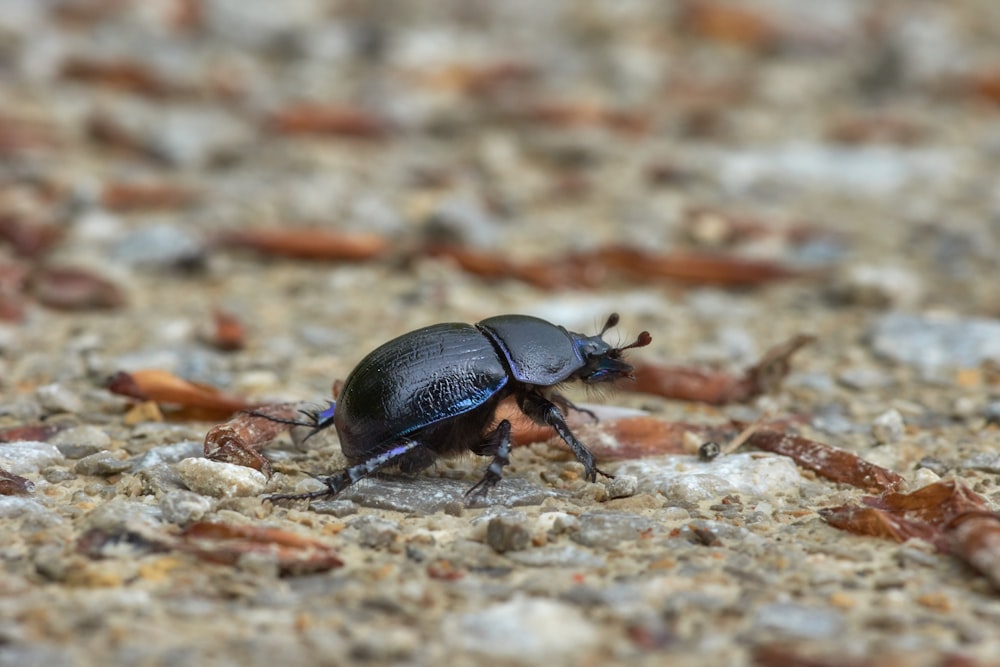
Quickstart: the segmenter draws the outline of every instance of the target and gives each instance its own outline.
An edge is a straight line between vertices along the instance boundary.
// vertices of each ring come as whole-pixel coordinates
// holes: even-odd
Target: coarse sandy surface
[[[805,333],[817,340],[796,354],[782,387],[741,404],[713,405],[639,393],[566,391],[613,423],[621,413],[716,428],[765,417],[806,438],[843,448],[905,477],[907,491],[955,479],[981,503],[983,521],[1000,504],[1000,2],[974,1],[696,2],[357,2],[329,0],[1,0],[0,19],[0,408],[0,467],[33,483],[31,491],[0,496],[0,665],[307,665],[371,664],[1000,665],[1000,548],[984,546],[986,565],[974,570],[949,545],[950,523],[903,542],[835,529],[820,510],[857,505],[873,491],[835,482],[752,446],[708,462],[698,460],[696,426],[683,453],[613,456],[614,436],[597,424],[578,427],[614,480],[590,481],[558,440],[517,447],[489,507],[466,507],[461,499],[488,462],[473,456],[441,462],[418,475],[365,480],[336,500],[270,504],[266,494],[316,489],[309,476],[344,465],[334,432],[281,434],[265,451],[275,474],[201,460],[205,433],[219,421],[111,394],[104,383],[115,373],[158,369],[260,403],[296,401],[322,409],[339,380],[375,345],[426,324],[524,312],[590,334],[615,310],[622,318],[608,340],[628,341],[648,329],[654,342],[629,354],[632,362],[694,366],[738,374],[774,345]],[[662,277],[641,266],[591,266],[568,285],[516,278],[515,267],[564,267],[619,244],[668,258],[706,250],[791,270],[796,276],[733,287]],[[233,230],[303,228],[350,233],[385,250],[371,258],[302,260],[231,247]],[[486,277],[427,250],[443,243],[471,248],[506,266]],[[241,349],[220,350],[213,312],[242,322]],[[206,522],[227,526],[217,541],[190,538]],[[17,229],[56,230],[57,241],[27,240]]]

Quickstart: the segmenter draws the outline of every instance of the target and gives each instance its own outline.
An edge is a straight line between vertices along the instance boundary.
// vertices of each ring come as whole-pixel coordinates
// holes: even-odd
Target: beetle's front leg
[[[612,476],[597,468],[591,451],[574,436],[566,423],[562,413],[556,404],[535,392],[526,392],[520,398],[520,406],[522,411],[536,422],[551,426],[570,448],[578,460],[585,467],[585,476],[588,481],[594,482],[598,473],[606,477]]]

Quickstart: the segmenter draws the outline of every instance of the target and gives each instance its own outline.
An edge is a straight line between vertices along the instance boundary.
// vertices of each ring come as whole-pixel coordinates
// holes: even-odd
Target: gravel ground
[[[568,393],[611,419],[626,412],[709,427],[766,417],[901,474],[910,490],[957,479],[995,510],[1000,502],[1000,288],[1000,4],[991,1],[870,3],[855,0],[736,2],[387,2],[188,0],[5,0],[0,6],[0,419],[0,468],[31,481],[33,489],[0,496],[0,665],[540,664],[990,665],[1000,656],[998,584],[922,538],[899,542],[837,530],[819,510],[859,502],[867,494],[750,447],[705,463],[690,450],[600,463],[617,478],[590,483],[558,441],[519,446],[489,507],[466,507],[461,498],[486,463],[474,456],[441,462],[422,474],[365,480],[335,500],[271,505],[265,494],[315,489],[306,473],[336,470],[344,462],[334,433],[282,435],[266,450],[274,475],[202,458],[205,433],[221,419],[127,399],[104,388],[113,374],[157,369],[255,401],[325,405],[333,385],[377,344],[422,325],[521,311],[591,334],[612,310],[621,312],[620,341],[651,331],[653,345],[630,352],[633,362],[692,365],[739,373],[772,346],[802,333],[814,336],[779,390],[741,404],[711,405],[631,392]],[[556,265],[619,243],[659,255],[707,249],[784,267],[797,277],[732,288],[620,270],[599,271],[575,286],[471,275],[456,257],[431,257],[430,242],[459,244],[515,266]],[[370,259],[305,261],[232,248],[233,230],[296,227],[343,232],[382,251]],[[229,346],[219,341],[218,312],[233,316],[245,328]],[[599,427],[581,428],[581,438],[608,452]],[[224,535],[197,535],[207,522],[226,526]]]

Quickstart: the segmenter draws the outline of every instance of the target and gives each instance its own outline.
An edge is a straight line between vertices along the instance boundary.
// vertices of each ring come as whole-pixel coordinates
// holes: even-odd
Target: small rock
[[[137,471],[147,470],[165,463],[176,463],[182,460],[194,457],[199,457],[204,451],[203,443],[195,441],[186,441],[173,444],[153,447],[135,461],[133,469]]]
[[[350,500],[360,506],[426,515],[441,511],[454,511],[456,502],[460,508],[464,503],[466,492],[473,482],[458,480],[420,476],[412,477],[395,477],[381,476],[365,479],[344,491],[338,498]],[[491,493],[484,504],[509,506],[538,505],[548,497],[559,495],[556,491],[539,487],[526,480],[514,477],[507,477]]]
[[[885,372],[875,368],[865,367],[847,369],[837,374],[837,381],[842,385],[850,389],[861,390],[880,389],[893,385],[893,380],[892,376]]]
[[[959,463],[956,467],[961,468],[978,470],[994,474],[1000,474],[1000,453],[996,452],[985,452],[976,455]]]
[[[52,413],[69,413],[74,414],[82,412],[83,404],[78,393],[59,383],[54,383],[36,388],[35,396],[45,411]]]
[[[315,512],[321,514],[327,514],[338,518],[352,515],[358,513],[358,508],[357,504],[350,500],[344,499],[334,499],[322,501],[313,501],[310,505],[310,509]]]
[[[508,513],[491,518],[488,522],[486,532],[486,543],[498,553],[523,550],[528,546],[531,540],[531,534],[526,526],[527,518],[523,513]]]
[[[614,548],[624,541],[633,541],[639,539],[645,531],[651,530],[655,525],[645,517],[629,513],[617,512],[585,513],[579,517],[579,529],[570,536],[572,540],[585,546],[604,548],[609,549]]]
[[[606,485],[608,498],[613,499],[630,497],[635,495],[638,485],[638,480],[636,476],[632,475],[617,475]]]
[[[196,267],[205,260],[205,252],[202,242],[189,232],[173,225],[159,224],[129,233],[116,245],[113,252],[115,259],[127,264],[145,268],[156,268],[163,269]]]
[[[930,470],[939,476],[942,476],[948,472],[949,466],[938,458],[930,456],[925,456],[918,461],[917,466],[919,468],[925,468]]]
[[[194,492],[215,497],[240,497],[257,495],[263,492],[267,482],[266,475],[252,468],[200,458],[187,458],[176,464],[177,471],[186,486]]]
[[[889,313],[877,319],[870,330],[869,343],[873,351],[881,357],[912,366],[925,374],[932,377],[942,372],[965,368],[975,368],[987,360],[1000,361],[1000,320],[949,315],[930,315],[902,313]]]
[[[49,443],[36,441],[17,441],[6,443],[0,443],[0,467],[16,475],[24,475],[38,472],[43,469],[64,462],[64,457],[57,447]]]
[[[63,519],[55,512],[50,510],[34,499],[29,497],[9,496],[0,496],[0,519],[7,521],[18,519],[22,520],[21,529],[39,529],[48,528],[62,523]]]
[[[634,474],[639,480],[637,493],[660,493],[669,503],[686,507],[694,506],[704,500],[714,500],[729,495],[739,495],[747,498],[781,496],[797,492],[803,481],[800,471],[789,458],[778,456],[762,456],[758,453],[737,453],[718,458],[711,462],[702,463],[692,456],[663,456],[623,462],[617,470],[617,474]]]
[[[80,459],[73,468],[74,473],[84,475],[101,476],[106,477],[128,471],[132,468],[132,463],[127,457],[126,453],[121,450],[104,450]]]
[[[813,641],[826,640],[842,635],[845,629],[845,622],[841,613],[833,608],[819,608],[794,603],[778,602],[764,605],[755,612],[754,625],[758,632],[775,632],[786,637]]]
[[[179,525],[184,525],[191,522],[200,520],[213,509],[215,503],[208,497],[189,491],[181,489],[167,491],[160,499],[159,504],[164,521]]]
[[[142,469],[137,475],[142,484],[142,490],[144,494],[149,495],[161,496],[165,493],[179,489],[188,490],[177,471],[175,466],[167,463],[161,463]]]
[[[551,545],[522,551],[510,552],[506,556],[518,564],[530,567],[547,567],[600,568],[607,566],[605,559],[586,549],[570,544],[562,544],[560,545]]]
[[[850,265],[835,281],[833,289],[835,297],[848,304],[883,308],[894,307],[899,308],[912,307],[920,301],[923,290],[920,278],[917,274],[902,268],[878,264]]]
[[[111,444],[111,439],[106,432],[99,428],[91,425],[81,425],[57,433],[48,441],[53,445],[57,446],[64,456],[71,459],[79,459],[109,448]]]
[[[358,540],[361,545],[368,548],[377,549],[387,548],[395,542],[399,536],[400,527],[398,523],[373,516],[367,515],[354,520],[350,523],[350,527],[355,528],[358,532]]]
[[[914,489],[919,489],[937,482],[941,480],[940,476],[929,468],[918,467],[910,479],[910,486]]]
[[[989,424],[1000,425],[1000,401],[991,401],[984,409],[983,416]]]
[[[595,648],[603,633],[576,608],[554,600],[524,597],[519,595],[508,601],[491,605],[480,611],[446,616],[443,622],[443,637],[456,649],[480,654],[492,660],[509,660],[539,664],[555,660],[566,660],[574,656],[585,654]]]
[[[902,414],[894,408],[881,414],[874,419],[871,427],[873,435],[877,443],[884,444],[897,442],[902,436],[904,432],[904,424]]]

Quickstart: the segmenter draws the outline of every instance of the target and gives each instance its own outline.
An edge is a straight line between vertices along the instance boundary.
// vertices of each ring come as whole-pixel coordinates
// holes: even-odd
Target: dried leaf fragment
[[[790,435],[773,429],[761,428],[749,438],[748,444],[762,450],[790,457],[800,466],[813,471],[826,478],[839,483],[845,483],[863,489],[875,491],[892,491],[905,484],[905,479],[896,473],[871,463],[851,452],[831,446],[821,442],[798,436]]]
[[[41,304],[53,308],[64,310],[81,310],[112,309],[120,307],[125,304],[125,296],[121,289],[112,282],[85,269],[68,267],[42,267],[35,270],[30,277],[30,291]]]
[[[217,348],[224,351],[237,351],[243,349],[246,343],[246,332],[243,323],[238,316],[233,313],[220,309],[214,309],[213,314],[212,331],[209,341]]]
[[[333,548],[321,542],[278,528],[205,522],[197,522],[187,527],[180,535],[174,548],[214,563],[230,565],[236,564],[242,556],[255,553],[272,555],[276,560],[279,572],[285,575],[305,574],[325,571],[344,565]]]
[[[31,425],[11,427],[0,430],[0,442],[35,441],[46,442],[62,429],[58,426],[53,424],[36,424]]]
[[[14,214],[0,214],[0,241],[10,244],[17,255],[27,259],[35,258],[45,253],[61,240],[63,235],[63,229],[55,225],[29,220]]]
[[[251,467],[270,477],[272,473],[270,462],[260,454],[259,450],[269,444],[275,437],[288,428],[290,421],[295,421],[299,414],[298,410],[294,404],[279,404],[258,407],[252,412],[242,412],[226,422],[212,428],[206,435],[204,443],[204,451],[206,458],[216,461]]]
[[[353,107],[301,103],[288,106],[272,114],[266,121],[268,129],[279,134],[290,135],[323,135],[373,140],[384,139],[389,133],[391,128],[386,120],[367,110]]]
[[[162,97],[177,91],[177,86],[168,82],[149,66],[135,61],[125,59],[100,61],[83,57],[69,57],[62,64],[61,75],[65,78],[115,89],[155,97]]]
[[[30,480],[0,468],[0,495],[23,495],[31,493],[34,489],[34,484]]]
[[[1000,514],[991,511],[988,501],[958,481],[951,480],[933,483],[909,494],[887,492],[879,496],[863,498],[864,507],[847,505],[821,510],[820,515],[831,525],[857,534],[883,537],[900,542],[913,538],[923,539],[936,547],[938,551],[956,555],[989,579],[995,589],[1000,590]]]
[[[790,359],[798,350],[814,341],[814,337],[807,335],[797,335],[791,339],[773,347],[765,353],[759,362],[738,376],[727,372],[687,366],[670,366],[645,364],[635,367],[635,383],[623,383],[620,387],[626,390],[652,394],[672,399],[707,403],[714,405],[747,402],[759,396],[777,391],[790,370]]]
[[[133,182],[113,182],[105,185],[101,195],[101,203],[107,209],[120,212],[147,210],[165,210],[181,208],[189,205],[195,201],[196,194],[193,190],[176,184],[147,182],[143,183]]]
[[[363,261],[379,257],[388,248],[389,242],[384,236],[371,233],[347,233],[323,229],[301,228],[293,229],[277,228],[269,229],[235,230],[218,236],[215,243],[224,247],[251,249],[266,255],[299,259],[318,260]]]
[[[170,404],[187,409],[183,414],[192,418],[215,419],[227,417],[238,411],[253,409],[257,405],[235,396],[229,395],[213,387],[184,380],[166,371],[154,369],[146,369],[129,373],[122,371],[117,373],[108,381],[106,388],[113,393],[144,401],[154,401],[159,404]]]

